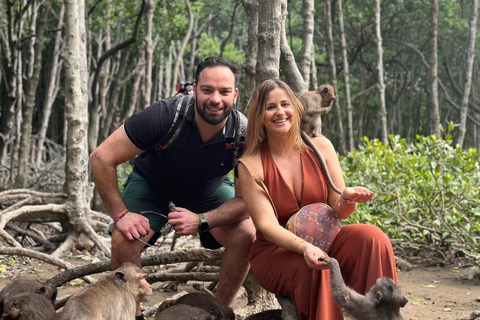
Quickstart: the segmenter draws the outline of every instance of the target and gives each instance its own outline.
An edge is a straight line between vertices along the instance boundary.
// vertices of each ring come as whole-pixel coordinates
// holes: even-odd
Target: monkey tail
[[[341,194],[341,192],[335,185],[332,180],[328,170],[327,166],[323,157],[318,149],[305,132],[304,130],[301,130],[301,136],[304,141],[308,147],[310,147],[314,152],[318,159],[325,174],[328,183],[331,187],[336,193]]]

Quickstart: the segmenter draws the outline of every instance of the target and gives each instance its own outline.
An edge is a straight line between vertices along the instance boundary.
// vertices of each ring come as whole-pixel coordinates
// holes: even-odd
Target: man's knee
[[[252,219],[247,219],[240,222],[231,232],[227,232],[226,236],[227,240],[224,245],[226,249],[233,247],[239,250],[243,250],[249,252],[252,244],[255,239],[255,229],[251,220]]]

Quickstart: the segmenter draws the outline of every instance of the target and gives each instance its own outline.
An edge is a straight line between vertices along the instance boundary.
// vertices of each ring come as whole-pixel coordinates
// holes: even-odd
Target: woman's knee
[[[367,245],[384,247],[391,248],[391,242],[382,230],[376,226],[372,225],[360,224],[355,225],[350,225],[343,227],[341,231],[345,232],[344,236],[349,237],[347,238],[353,237],[355,243],[359,245]]]

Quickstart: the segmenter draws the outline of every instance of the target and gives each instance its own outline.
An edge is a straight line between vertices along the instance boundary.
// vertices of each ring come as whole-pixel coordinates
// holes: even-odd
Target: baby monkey
[[[301,94],[298,98],[304,108],[304,112],[301,121],[301,128],[309,135],[313,137],[317,137],[321,135],[321,127],[322,125],[321,116],[329,112],[336,97],[334,89],[331,85],[325,84],[320,86],[316,91],[308,91]]]
[[[386,277],[379,278],[374,285],[366,295],[361,295],[352,289],[347,287],[342,277],[338,262],[335,258],[323,257],[319,259],[328,263],[330,267],[330,280],[332,293],[336,302],[357,320],[404,320],[399,309],[407,305],[408,299],[401,294],[401,291],[393,279]]]

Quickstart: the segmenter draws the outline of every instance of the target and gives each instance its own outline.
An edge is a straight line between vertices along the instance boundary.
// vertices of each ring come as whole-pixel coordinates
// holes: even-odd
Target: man
[[[249,267],[248,260],[250,248],[255,236],[254,226],[248,216],[238,187],[234,190],[232,182],[225,176],[236,164],[234,144],[226,142],[225,133],[231,131],[243,115],[233,108],[238,97],[238,89],[236,85],[236,67],[230,62],[222,58],[210,57],[197,66],[193,106],[186,111],[185,121],[175,141],[162,151],[158,144],[167,134],[177,114],[176,109],[187,96],[164,99],[133,115],[92,153],[90,157],[95,184],[109,214],[116,223],[112,235],[112,269],[127,261],[141,265],[140,254],[145,242],[153,243],[158,237],[158,233],[167,220],[164,216],[168,215],[168,222],[179,236],[192,234],[199,230],[202,246],[214,249],[223,245],[225,249],[220,270],[220,275],[216,298],[223,305],[230,307],[245,277]],[[135,160],[134,167],[121,196],[117,186],[116,166],[140,154]],[[168,204],[171,200],[177,207],[177,212],[169,213]],[[137,319],[143,318],[138,306]]]

